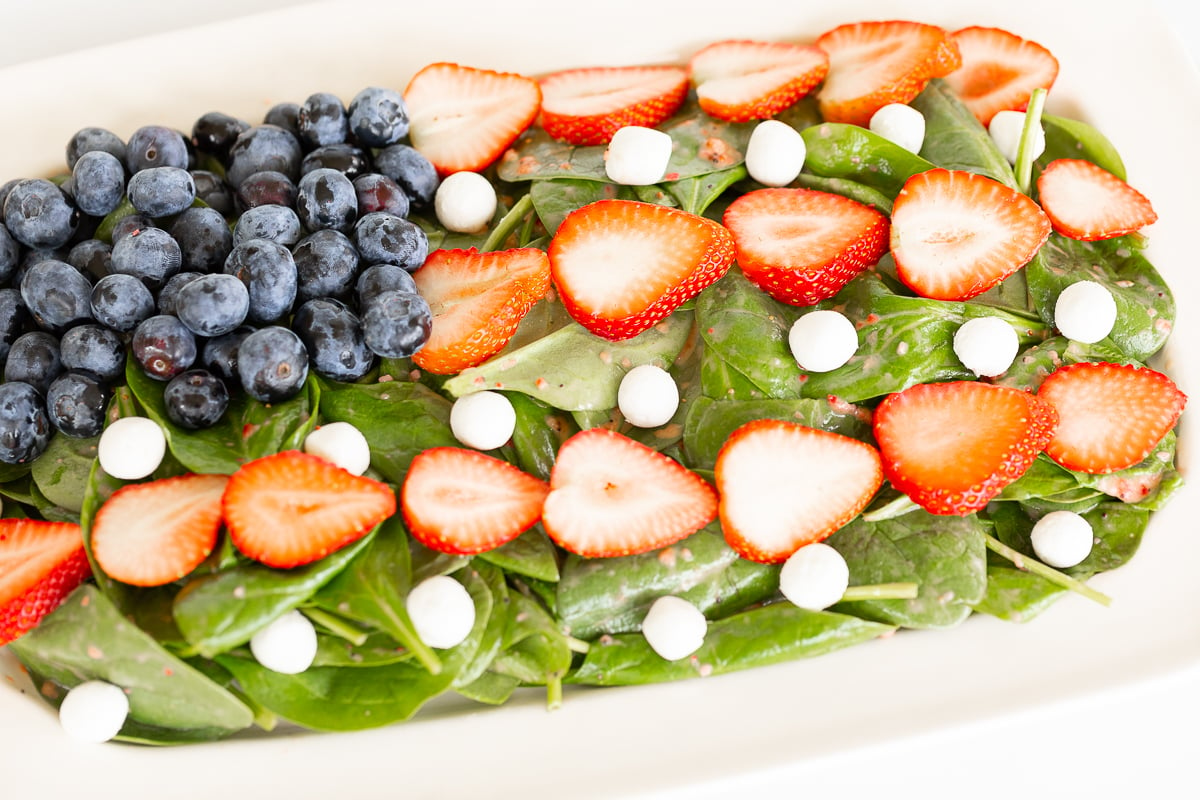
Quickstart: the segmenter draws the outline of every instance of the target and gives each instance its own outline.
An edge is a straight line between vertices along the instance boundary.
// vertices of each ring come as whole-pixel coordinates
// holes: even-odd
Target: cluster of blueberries
[[[113,386],[123,381],[128,356],[148,375],[165,383],[165,404],[173,423],[194,430],[219,422],[234,391],[268,403],[290,398],[302,388],[310,369],[333,380],[353,381],[370,372],[379,357],[399,358],[414,354],[430,336],[431,314],[409,274],[423,264],[430,244],[422,228],[408,218],[411,209],[431,208],[439,177],[430,162],[406,143],[408,116],[401,94],[372,86],[346,104],[330,93],[313,94],[303,104],[279,103],[256,125],[216,111],[197,118],[190,136],[162,125],[139,128],[126,142],[102,127],[79,130],[66,146],[69,174],[59,180],[17,179],[0,186],[0,364],[0,463],[23,464],[43,453],[53,429],[77,438],[99,435]]]

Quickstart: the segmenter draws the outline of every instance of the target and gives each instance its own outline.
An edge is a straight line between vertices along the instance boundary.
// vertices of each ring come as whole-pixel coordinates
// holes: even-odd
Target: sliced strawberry
[[[829,70],[818,96],[820,110],[825,120],[866,126],[876,110],[890,103],[908,103],[920,93],[930,79],[947,75],[959,67],[962,62],[957,47],[946,31],[936,26],[906,21],[876,21],[842,25],[820,36],[815,43],[829,54]]]
[[[575,145],[606,145],[618,129],[627,126],[655,127],[675,113],[683,103],[688,89],[688,74],[682,68],[670,66],[639,66],[633,67],[588,68],[560,71],[543,77],[540,82],[542,97],[542,126],[549,135]]]
[[[1046,447],[1047,455],[1070,470],[1096,474],[1108,473],[1135,465],[1144,460],[1176,422],[1186,405],[1187,397],[1169,377],[1149,368],[1107,363],[1082,362],[1061,367],[1047,377],[1038,390],[1038,397],[1058,410],[1060,421],[1057,432]]]
[[[1024,111],[1035,88],[1050,89],[1058,74],[1058,62],[1051,52],[1041,45],[999,28],[972,26],[954,32],[950,35],[960,51],[962,66],[944,77],[948,85],[984,126],[988,125],[995,114],[1002,110]]]
[[[664,547],[692,534],[710,522],[717,513],[717,495],[708,483],[670,458],[607,428],[594,428],[573,435],[561,447],[550,476],[550,491],[545,500],[542,523],[550,537],[568,551],[587,557],[608,557],[633,554]]]
[[[1080,159],[1058,159],[1048,164],[1039,177],[1037,183],[1039,200],[1055,231],[1072,239],[1091,241],[1112,238],[1132,233],[1156,221],[1157,215],[1148,199],[1121,179],[1091,162]]]
[[[764,419],[748,422],[732,432],[719,452],[715,467],[716,480],[720,498],[720,517],[724,535],[731,547],[747,559],[765,563],[781,563],[802,546],[823,540],[854,518],[866,506],[882,484],[883,476],[879,452],[869,444],[837,434],[789,422]]]
[[[425,450],[413,460],[401,490],[401,507],[406,524],[413,537],[431,549],[458,555],[473,555],[491,550],[515,538],[538,521],[549,486],[544,482],[497,458],[475,451],[452,447],[438,447]]]
[[[548,250],[553,280],[570,315],[591,332],[610,340],[628,339],[654,325],[727,272],[734,255],[733,239],[727,229],[712,220],[669,207],[635,201],[603,200],[582,207],[569,214],[557,230]]]
[[[545,252],[533,247],[481,253],[473,248],[468,250],[435,250],[413,275],[419,292],[429,305],[433,316],[431,334],[425,345],[412,357],[416,366],[436,374],[451,374],[476,365],[498,352],[511,339],[520,321],[550,288],[550,265]]]
[[[1035,254],[1051,233],[1051,224],[1039,206],[1028,197],[992,179],[971,172],[934,169],[910,177],[895,200],[892,215],[890,245],[900,279],[922,297],[943,300],[965,300],[982,293],[1023,267]]]
[[[78,524],[17,518],[0,518],[0,646],[14,640],[38,625],[42,618],[57,608],[66,597],[92,574],[84,546],[81,528]]]
[[[427,66],[414,75],[403,94],[410,118],[409,136],[413,146],[425,156],[443,176],[458,171],[480,171],[495,161],[532,122],[537,115],[541,100],[541,93],[537,81],[515,73],[505,73],[442,62]]]
[[[248,462],[231,476],[222,499],[224,519],[233,544],[245,555],[271,567],[288,568],[311,563],[359,539],[396,511],[395,494],[389,486],[373,479],[355,475],[321,458],[297,451],[285,451]]]
[[[888,248],[890,223],[885,215],[860,203],[835,194],[800,188],[773,188],[753,191],[738,198],[726,210],[723,221],[732,234],[736,245],[737,261],[746,277],[777,300],[797,306],[811,305],[834,295],[851,279],[878,261]]]
[[[885,474],[893,486],[932,514],[965,515],[985,507],[1003,488],[1023,474],[1052,437],[1058,420],[1054,407],[1024,391],[973,381],[920,384],[885,398],[875,411],[872,428],[882,455]]]
[[[167,584],[186,576],[204,561],[216,545],[222,520],[221,499],[229,479],[227,475],[188,474],[169,478],[127,485],[116,491],[99,509],[92,527],[91,544],[94,558],[102,570],[115,580],[138,586],[155,586]]]
[[[736,122],[770,118],[789,107],[805,96],[824,79],[829,67],[829,58],[825,51],[817,47],[778,42],[733,40],[714,43],[698,51],[689,62],[689,70],[701,108],[713,117]]]

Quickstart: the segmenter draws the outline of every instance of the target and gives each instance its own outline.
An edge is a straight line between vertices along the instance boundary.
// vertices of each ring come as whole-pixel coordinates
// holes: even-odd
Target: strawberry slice
[[[907,21],[875,21],[842,25],[826,32],[815,43],[829,54],[829,70],[818,96],[820,110],[825,120],[867,126],[875,111],[889,103],[908,103],[922,91],[930,79],[947,75],[960,66],[961,58],[956,45],[944,29],[930,25]]]
[[[396,511],[396,501],[394,491],[384,483],[348,472],[321,458],[297,451],[285,451],[247,462],[230,477],[222,499],[224,519],[233,544],[245,555],[271,567],[288,568],[311,563],[359,539]]]
[[[0,518],[0,646],[16,639],[38,625],[42,618],[57,608],[66,597],[92,574],[84,546],[81,528],[78,524],[18,518]]]
[[[441,61],[427,66],[414,75],[403,94],[410,121],[409,135],[412,145],[428,159],[442,176],[459,171],[480,171],[495,161],[532,122],[537,115],[542,96],[537,82],[522,75],[474,68]]]
[[[1053,406],[1024,391],[973,381],[919,384],[885,398],[875,410],[872,429],[881,452],[885,475],[893,486],[932,514],[966,515],[979,510],[1026,471],[1054,433],[1058,417]]]
[[[603,200],[582,207],[569,214],[560,226],[548,249],[552,277],[566,309],[576,321],[597,335],[613,341],[630,338],[654,325],[727,272],[734,255],[733,238],[727,229],[712,220],[669,207],[635,201]]]
[[[695,53],[688,67],[700,107],[712,116],[729,121],[740,122],[773,117],[805,96],[824,79],[829,67],[829,58],[825,51],[817,47],[787,43],[732,40],[714,43]]]
[[[401,509],[409,532],[421,543],[435,550],[456,555],[473,555],[491,550],[515,538],[538,521],[549,486],[544,482],[497,458],[475,451],[452,447],[436,447],[424,451],[413,460],[401,490]]]
[[[575,145],[606,145],[618,129],[627,126],[655,127],[673,115],[683,103],[688,89],[688,74],[682,68],[670,66],[638,66],[632,67],[589,68],[567,70],[553,73],[542,78],[540,84],[542,95],[542,126],[549,135]]]
[[[575,434],[561,446],[550,476],[550,491],[545,500],[542,523],[553,540],[569,551],[585,557],[608,557],[634,554],[664,547],[686,537],[707,525],[717,514],[717,495],[708,483],[670,458],[616,432],[600,427]]]
[[[870,501],[882,484],[883,475],[879,452],[869,444],[841,435],[789,422],[763,419],[744,424],[729,436],[719,452],[714,469],[720,498],[720,520],[728,544],[745,558],[764,563],[780,563],[804,545],[821,541],[853,519]]]
[[[1095,474],[1109,473],[1141,463],[1173,427],[1184,409],[1187,398],[1169,377],[1149,368],[1100,362],[1082,362],[1061,367],[1047,377],[1038,390],[1038,397],[1057,409],[1060,420],[1057,432],[1046,447],[1047,454],[1066,469]]]
[[[136,586],[159,586],[175,581],[189,574],[207,558],[216,545],[222,520],[221,499],[229,479],[225,474],[188,474],[143,483],[129,484],[116,491],[99,509],[92,527],[91,544],[94,558],[102,570],[113,579]]]
[[[501,350],[514,334],[520,321],[550,288],[550,265],[545,252],[535,248],[522,248],[481,253],[472,248],[467,250],[435,250],[413,275],[419,293],[428,302],[433,316],[430,338],[413,357],[414,363],[422,369],[438,374],[452,374],[480,363]]]
[[[890,223],[885,215],[853,200],[834,194],[799,188],[773,188],[753,191],[738,198],[726,210],[722,221],[732,234],[736,247],[737,261],[746,277],[777,300],[797,306],[811,305],[834,295],[851,279],[878,261],[888,248]]]
[[[1059,65],[1053,54],[1043,46],[1002,29],[991,27],[971,26],[949,34],[961,53],[962,66],[944,77],[947,84],[985,127],[1000,110],[1024,111],[1033,92],[1037,88],[1050,89],[1057,77]]]
[[[1051,233],[1051,223],[1032,199],[987,177],[969,172],[934,169],[910,177],[897,197],[892,212],[890,245],[900,279],[920,296],[941,300],[965,300],[984,292],[1021,268],[1032,258]]]
[[[1039,177],[1037,183],[1039,200],[1055,231],[1072,239],[1091,241],[1113,238],[1134,232],[1156,221],[1157,215],[1148,199],[1121,179],[1091,162],[1080,159],[1058,159],[1048,164]]]

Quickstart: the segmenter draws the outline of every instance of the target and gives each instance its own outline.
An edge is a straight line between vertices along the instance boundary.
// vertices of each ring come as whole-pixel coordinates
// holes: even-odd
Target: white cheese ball
[[[642,632],[647,642],[654,651],[665,660],[672,661],[687,657],[696,651],[703,644],[707,630],[707,620],[701,611],[688,601],[674,596],[663,596],[654,601],[642,624]]]
[[[757,125],[751,135],[746,149],[745,164],[750,177],[765,186],[780,187],[790,184],[800,174],[806,158],[806,145],[800,133],[789,125],[777,120],[764,120]]]
[[[908,105],[899,103],[891,103],[882,107],[873,114],[869,122],[869,130],[913,153],[918,153],[922,147],[925,134],[925,119],[920,111]]]
[[[492,450],[502,446],[512,437],[516,423],[516,412],[511,402],[505,395],[491,391],[482,391],[458,397],[453,403],[450,414],[451,431],[457,440],[465,446],[480,450]]]
[[[278,617],[252,637],[249,644],[252,653],[259,664],[268,669],[281,674],[298,674],[305,671],[313,662],[317,653],[318,641],[314,626],[303,614],[295,609]]]
[[[1088,344],[1097,342],[1109,335],[1117,319],[1117,307],[1111,292],[1101,284],[1087,279],[1070,284],[1062,291],[1056,301],[1054,316],[1055,325],[1064,336],[1075,341]]]
[[[88,680],[70,689],[60,705],[59,720],[64,730],[71,738],[81,742],[100,743],[114,739],[124,724],[129,712],[129,700],[124,690],[113,684],[100,680]]]
[[[823,543],[813,543],[802,547],[786,560],[780,572],[780,591],[793,605],[810,610],[822,610],[839,601],[845,593],[849,582],[849,570],[844,557],[833,547]]]
[[[355,475],[362,475],[369,469],[371,456],[369,445],[364,435],[351,423],[338,421],[324,424],[316,428],[306,436],[303,445],[304,452],[320,457]]]
[[[673,143],[669,135],[656,129],[638,126],[626,126],[617,130],[610,141],[605,156],[605,170],[610,180],[622,185],[647,185],[659,182],[665,175],[671,155]]]
[[[1026,116],[1024,112],[1007,110],[996,112],[988,127],[989,134],[1000,151],[1011,164],[1016,162]],[[1045,135],[1041,124],[1035,126],[1031,132],[1032,140],[1032,149],[1031,158],[1036,159],[1045,151]]]
[[[474,602],[465,587],[451,576],[441,575],[426,579],[411,590],[406,601],[406,608],[411,621],[420,639],[430,647],[441,649],[451,648],[463,642],[470,634],[475,624],[476,612]]]
[[[99,439],[97,453],[100,466],[110,476],[123,480],[138,480],[152,474],[162,462],[166,451],[166,438],[163,429],[156,421],[143,417],[123,417],[114,421],[104,429]]]
[[[476,172],[462,171],[447,176],[436,190],[434,202],[436,215],[440,223],[450,231],[472,233],[482,231],[491,223],[497,209],[497,196],[494,188],[486,178]]]
[[[634,367],[624,375],[618,389],[618,407],[624,417],[634,426],[645,428],[655,427],[665,424],[674,416],[680,401],[678,388],[674,380],[666,370],[650,363]]]
[[[818,310],[807,313],[796,320],[789,332],[789,346],[793,356],[801,368],[810,372],[822,373],[836,369],[847,363],[857,350],[859,345],[857,331],[853,323],[840,312],[829,310]]]
[[[998,317],[986,316],[969,319],[956,330],[953,340],[953,350],[962,364],[978,376],[995,377],[1007,371],[1019,351],[1019,339],[1015,330],[1006,322]]]
[[[1060,568],[1072,567],[1080,563],[1090,554],[1094,540],[1093,530],[1085,518],[1074,512],[1062,510],[1051,512],[1042,517],[1034,526],[1031,535],[1032,545],[1035,553],[1040,560],[1051,567]]]

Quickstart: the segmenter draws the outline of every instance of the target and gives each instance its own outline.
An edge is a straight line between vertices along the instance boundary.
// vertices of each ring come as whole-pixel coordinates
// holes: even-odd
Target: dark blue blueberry
[[[235,188],[246,178],[257,172],[268,171],[281,172],[293,180],[298,179],[300,165],[303,153],[298,139],[290,132],[277,126],[264,124],[252,127],[237,138],[230,150],[225,179]]]
[[[4,204],[4,222],[9,232],[18,242],[32,248],[57,248],[67,243],[75,233],[78,223],[78,213],[57,185],[45,179],[24,179],[13,186]]]
[[[296,211],[302,225],[310,231],[332,229],[345,233],[351,230],[358,213],[358,204],[354,184],[340,171],[325,168],[306,173],[299,181],[296,202]]]
[[[196,187],[196,197],[213,210],[224,216],[232,216],[235,212],[234,196],[231,189],[220,176],[213,172],[205,170],[192,170],[193,181]]]
[[[31,321],[30,315],[17,289],[6,287],[0,289],[0,364],[6,359],[11,346],[16,339],[25,332]]]
[[[63,370],[58,339],[52,335],[43,331],[33,331],[21,335],[11,344],[4,368],[4,382],[19,381],[29,384],[44,396],[50,384]]]
[[[157,294],[155,299],[156,313],[176,316],[176,302],[181,290],[188,284],[208,273],[192,271],[181,271],[171,276]]]
[[[59,331],[92,319],[90,304],[92,285],[90,280],[68,263],[55,260],[46,260],[32,266],[25,272],[20,285],[21,297],[38,325],[50,331]]]
[[[155,313],[155,301],[150,289],[140,280],[132,275],[113,274],[102,277],[93,287],[90,300],[93,317],[102,324],[118,332],[127,333],[133,330],[141,322]]]
[[[144,228],[135,231],[119,239],[114,239],[110,269],[117,274],[128,274],[139,278],[151,289],[156,291],[163,286],[168,278],[180,270],[182,261],[180,246],[167,231],[157,228]]]
[[[276,126],[288,131],[298,138],[297,120],[300,107],[298,103],[290,102],[281,102],[271,107],[264,116],[263,123]]]
[[[46,412],[42,394],[34,387],[26,383],[14,380],[0,384],[0,461],[9,464],[24,464],[36,459],[48,446],[52,431],[49,419]]]
[[[123,163],[110,153],[98,150],[83,154],[75,164],[72,173],[74,184],[74,197],[77,207],[86,214],[97,216],[105,216],[119,205],[125,194],[125,168]]]
[[[63,366],[68,370],[82,370],[93,374],[102,380],[110,383],[118,381],[124,374],[126,357],[125,343],[120,334],[109,328],[96,324],[83,324],[70,329],[63,334],[60,343],[60,355]]]
[[[333,380],[352,382],[362,378],[374,365],[375,357],[366,344],[361,320],[346,305],[334,299],[320,298],[303,303],[293,317],[292,328],[304,344],[315,372]]]
[[[165,388],[163,398],[168,417],[178,426],[193,430],[209,428],[219,422],[228,406],[230,397],[227,386],[221,379],[202,369],[192,369],[178,375],[170,380]]]
[[[395,90],[377,87],[368,87],[359,92],[348,105],[349,129],[360,143],[367,147],[382,148],[397,142],[407,135],[409,127],[408,112],[402,95]]]
[[[300,171],[301,175],[320,169],[334,169],[344,174],[351,179],[373,170],[370,157],[363,149],[350,144],[343,143],[322,146],[308,153],[301,162]]]
[[[295,263],[290,251],[278,242],[262,239],[252,239],[235,246],[226,261],[223,271],[240,279],[249,289],[249,310],[247,321],[253,325],[273,324],[284,319],[292,310],[297,295],[298,277]]]
[[[245,284],[235,275],[217,273],[204,275],[190,282],[179,291],[175,301],[175,315],[197,336],[212,337],[230,333],[245,321],[249,308],[249,293]]]
[[[66,161],[68,169],[73,169],[79,158],[86,153],[96,151],[105,152],[117,158],[122,164],[126,163],[127,148],[125,142],[113,132],[99,127],[87,127],[76,132],[67,143],[66,150]]]
[[[402,188],[392,179],[379,173],[368,173],[359,176],[353,180],[360,215],[380,211],[407,218],[410,208],[410,200]]]
[[[356,299],[360,310],[365,310],[377,296],[387,291],[400,291],[412,293],[419,293],[414,278],[407,270],[392,264],[378,264],[363,270],[358,279],[355,288]]]
[[[362,318],[364,337],[368,348],[379,356],[387,358],[404,358],[412,355],[422,348],[429,339],[432,326],[432,315],[428,303],[418,294],[403,291],[391,290],[377,295],[366,309]]]
[[[95,280],[102,278],[110,273],[111,257],[111,245],[99,239],[84,239],[73,246],[67,256],[67,261],[79,271]]]
[[[51,425],[66,436],[77,438],[87,438],[98,436],[103,430],[110,392],[106,385],[99,377],[83,371],[67,371],[52,381],[46,395],[46,411]]]
[[[171,225],[170,232],[180,247],[181,255],[181,268],[188,271],[211,272],[220,270],[233,246],[232,234],[223,216],[213,208],[193,207],[181,213]]]
[[[279,205],[293,207],[298,193],[296,185],[288,176],[276,171],[264,171],[250,175],[239,184],[235,196],[236,209],[242,213],[249,209],[263,205]]]
[[[2,218],[4,204],[11,190],[23,179],[21,178],[15,178],[9,180],[2,184],[0,184],[0,218]]]
[[[300,241],[292,250],[298,278],[297,302],[303,302],[320,297],[330,297],[342,300],[349,300],[359,266],[359,256],[357,250],[347,236],[339,231],[326,229],[314,232]]]
[[[21,259],[21,246],[11,235],[0,219],[0,284],[8,283]]]
[[[151,219],[139,213],[132,212],[123,216],[114,223],[111,232],[111,241],[114,245],[121,239],[144,230],[155,227]]]
[[[395,180],[404,190],[415,208],[431,207],[440,182],[435,168],[427,158],[410,146],[403,144],[394,144],[378,152],[374,158],[375,170]]]
[[[410,271],[415,271],[423,264],[428,254],[428,238],[420,227],[406,219],[382,212],[373,212],[360,218],[354,227],[353,241],[360,254],[362,263],[370,265],[382,263],[396,264]]]
[[[128,197],[131,204],[138,212],[152,218],[171,216],[178,214],[191,206],[196,196],[196,189],[191,173],[184,168],[172,167],[151,167],[138,172],[131,176],[128,183]]]
[[[62,248],[54,248],[52,249],[24,249],[21,255],[20,262],[10,278],[10,285],[19,289],[20,285],[29,269],[38,264],[48,261],[66,261],[69,256],[69,251]]]
[[[240,380],[237,373],[238,351],[241,343],[255,328],[244,325],[230,333],[207,340],[203,346],[200,358],[200,363],[202,367],[222,380],[231,388],[240,388]]]
[[[308,354],[301,339],[290,329],[280,326],[268,326],[252,332],[243,339],[238,348],[238,361],[237,365],[239,380],[245,393],[254,399],[269,403],[285,400],[298,393],[307,378],[308,366]]]
[[[303,232],[300,220],[295,210],[287,206],[277,205],[261,205],[246,211],[239,218],[233,229],[233,240],[235,245],[254,239],[265,239],[277,242],[287,248],[298,242]]]
[[[201,153],[212,155],[221,160],[225,158],[236,138],[251,126],[248,122],[221,112],[213,111],[204,114],[195,121],[192,128],[191,142],[194,148]]]
[[[345,142],[349,130],[346,111],[341,101],[335,94],[321,92],[310,95],[300,106],[297,116],[297,131],[301,142],[308,150],[327,145]]]
[[[149,125],[137,129],[130,137],[127,143],[126,164],[131,174],[150,168],[168,166],[186,169],[190,166],[187,142],[179,131],[159,125]]]
[[[134,332],[131,342],[130,353],[149,377],[162,381],[167,381],[192,367],[197,357],[197,345],[194,335],[174,316],[160,314],[150,317],[138,325]]]

